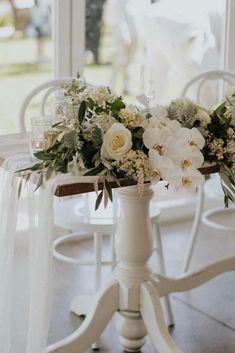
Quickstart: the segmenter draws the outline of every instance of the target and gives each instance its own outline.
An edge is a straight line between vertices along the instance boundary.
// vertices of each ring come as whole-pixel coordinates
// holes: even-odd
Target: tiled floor
[[[235,353],[235,273],[231,272],[220,276],[199,288],[186,293],[171,295],[172,303],[175,319],[175,327],[171,333],[173,338],[184,353]],[[49,341],[51,343],[64,337],[80,326],[81,320],[69,312],[69,308],[72,298],[77,294],[93,293],[93,272],[92,267],[79,267],[62,263],[54,260],[54,302]],[[235,246],[234,234],[222,234],[218,231],[202,226],[199,240],[197,244],[191,268],[197,268],[211,261],[234,254]],[[162,233],[165,257],[168,274],[174,276],[179,274],[186,246],[191,222],[185,222],[162,227]],[[122,352],[122,348],[119,344],[116,323],[119,314],[116,314],[100,339],[101,352],[114,353]],[[73,253],[81,258],[92,257],[92,242],[86,240],[78,245],[74,243],[60,249],[65,253]],[[146,353],[155,353],[149,339],[142,351]],[[104,255],[108,256],[109,246],[108,238],[104,242]],[[106,267],[103,272],[103,281],[108,278],[109,271]],[[154,254],[150,262],[151,268],[155,267],[156,259]]]

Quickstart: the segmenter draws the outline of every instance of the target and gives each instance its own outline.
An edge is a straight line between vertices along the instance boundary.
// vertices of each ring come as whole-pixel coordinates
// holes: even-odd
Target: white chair
[[[226,232],[230,232],[234,231],[234,225],[225,225],[214,219],[217,216],[234,214],[235,208],[231,205],[229,209],[225,209],[224,206],[210,209],[203,212],[205,197],[206,196],[215,200],[223,200],[223,193],[218,175],[213,175],[208,179],[206,180],[203,186],[199,188],[197,198],[195,214],[187,248],[186,255],[183,261],[183,265],[182,269],[183,273],[188,271],[191,261],[199,231],[200,224],[203,223],[212,228]],[[198,103],[202,103],[203,98],[205,103],[208,97],[213,98],[213,105],[217,104],[224,96],[224,92],[235,83],[235,72],[220,70],[213,70],[204,72],[190,79],[182,91],[182,97],[186,96],[191,97],[189,94],[190,89],[193,89],[194,96],[191,98],[195,98]],[[204,97],[206,93],[208,96]]]
[[[27,124],[26,113],[30,105],[35,97],[36,96],[42,93],[43,93],[41,98],[40,96],[40,114],[43,116],[47,115],[46,114],[46,106],[52,94],[56,92],[61,91],[61,85],[65,85],[69,84],[74,80],[76,80],[76,78],[68,77],[64,77],[66,78],[62,78],[48,81],[34,88],[25,98],[21,106],[19,114],[19,127],[21,132],[26,132],[27,130]]]
[[[116,260],[114,256],[114,246],[113,238],[116,228],[118,213],[118,209],[115,204],[109,204],[108,209],[102,211],[102,205],[99,211],[94,212],[94,198],[92,194],[82,195],[71,198],[66,198],[61,202],[55,202],[55,206],[54,210],[55,216],[55,225],[68,229],[70,233],[58,238],[54,241],[54,257],[61,261],[64,261],[71,264],[84,265],[92,265],[95,269],[95,290],[99,289],[101,280],[101,275],[102,265],[108,265],[113,268]],[[30,103],[35,96],[43,92],[41,100],[40,110],[43,115],[45,114],[45,106],[51,94],[59,89],[62,84],[69,84],[74,78],[60,78],[62,79],[48,81],[40,85],[30,92],[23,102],[20,112],[20,125],[21,131],[26,131],[26,112]],[[84,239],[84,236],[94,238],[94,260],[83,261],[61,254],[58,249],[58,246],[66,242]],[[159,271],[164,275],[165,269],[163,255],[159,225],[159,217],[160,211],[156,204],[154,204],[151,211],[151,220],[153,227],[153,234],[155,246],[158,252]],[[102,239],[103,235],[107,235],[111,236],[111,257],[110,261],[102,261]],[[173,326],[173,316],[170,303],[169,298],[165,298],[167,310],[167,317],[169,325]],[[77,309],[73,301],[71,308],[75,313],[85,314],[81,308]]]

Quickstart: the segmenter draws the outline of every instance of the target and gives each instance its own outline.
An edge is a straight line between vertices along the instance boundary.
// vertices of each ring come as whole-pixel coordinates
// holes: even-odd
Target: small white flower
[[[187,129],[189,128],[182,128],[178,130],[177,129],[175,136],[177,139],[181,139],[185,141],[190,145],[193,146],[193,145],[201,149],[204,147],[205,143],[205,139],[197,128]]]
[[[108,102],[112,102],[114,101],[116,97],[110,93],[107,87],[99,86],[101,87],[88,87],[78,95],[78,100],[79,102],[86,101],[90,99],[94,101],[97,105],[101,107],[105,107],[107,101]]]
[[[166,109],[162,106],[158,105],[156,107],[152,108],[149,109],[149,113],[153,116],[152,117],[160,119],[165,119],[167,118],[167,114],[168,114]]]
[[[131,133],[123,124],[119,123],[114,123],[108,131],[104,134],[102,147],[101,148],[101,157],[103,157],[107,159],[118,160],[120,159],[131,149],[132,145],[132,137]]]
[[[131,107],[127,108],[121,109],[119,113],[118,114],[120,118],[122,123],[127,127],[133,128],[142,126],[146,120],[146,116],[141,114],[141,113],[130,108],[133,108]]]
[[[210,115],[208,113],[205,109],[201,109],[199,108],[195,116],[195,119],[199,121],[200,121],[200,122],[202,126],[206,127],[211,121]]]

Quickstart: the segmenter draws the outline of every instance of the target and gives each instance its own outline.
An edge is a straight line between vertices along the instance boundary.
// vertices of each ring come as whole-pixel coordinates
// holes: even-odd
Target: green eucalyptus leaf
[[[79,122],[81,125],[83,121],[85,116],[86,110],[86,102],[85,101],[81,102],[81,103],[78,110],[78,116]]]
[[[54,158],[54,154],[46,152],[47,151],[39,151],[33,154],[37,157],[35,158],[37,158],[44,161],[53,160]]]
[[[34,192],[39,189],[43,182],[43,173],[40,173],[38,181],[36,186],[34,190]]]
[[[113,201],[113,197],[112,190],[111,186],[107,179],[104,180],[105,189],[106,189],[110,200]]]
[[[98,196],[99,186],[99,178],[97,177],[94,183],[94,189],[96,193],[97,197]]]
[[[104,167],[101,163],[99,166],[88,171],[85,175],[86,176],[92,176],[97,175],[104,170]]]
[[[108,193],[105,187],[104,189],[104,208],[106,209],[108,203],[109,197]]]
[[[23,178],[22,177],[18,187],[18,197],[19,199],[21,194],[23,182]]]
[[[51,178],[51,177],[54,171],[54,170],[52,166],[50,164],[47,168],[45,176],[47,181],[48,180]]]
[[[97,210],[98,209],[103,197],[103,189],[98,196],[96,200],[95,206],[95,210]]]

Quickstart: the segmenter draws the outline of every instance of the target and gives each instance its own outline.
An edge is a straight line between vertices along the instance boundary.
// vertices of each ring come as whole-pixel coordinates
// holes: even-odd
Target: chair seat
[[[223,199],[224,195],[220,180],[219,176],[218,175],[214,175],[207,180],[205,182],[203,188],[204,186],[204,192],[207,197],[214,199]]]
[[[55,217],[54,222],[58,226],[76,231],[82,230],[88,232],[94,233],[95,232],[101,232],[102,234],[106,234],[113,233],[116,226],[119,209],[116,205],[117,200],[114,198],[114,204],[109,202],[105,210],[102,203],[96,211],[95,208],[96,193],[87,193],[89,194],[80,195],[76,197],[59,202],[55,205],[54,210]]]
[[[99,206],[98,210],[95,210],[95,206],[96,194],[93,192],[86,194],[59,202],[55,205],[54,210],[55,217],[54,221],[57,226],[75,231],[82,230],[86,232],[96,232],[104,234],[109,234],[114,232],[116,227],[117,221],[120,215],[120,210],[118,198],[114,197],[113,203],[109,202],[105,210],[103,203]],[[152,223],[157,222],[160,212],[160,210],[156,202],[157,201],[152,200],[150,208],[150,215]]]

